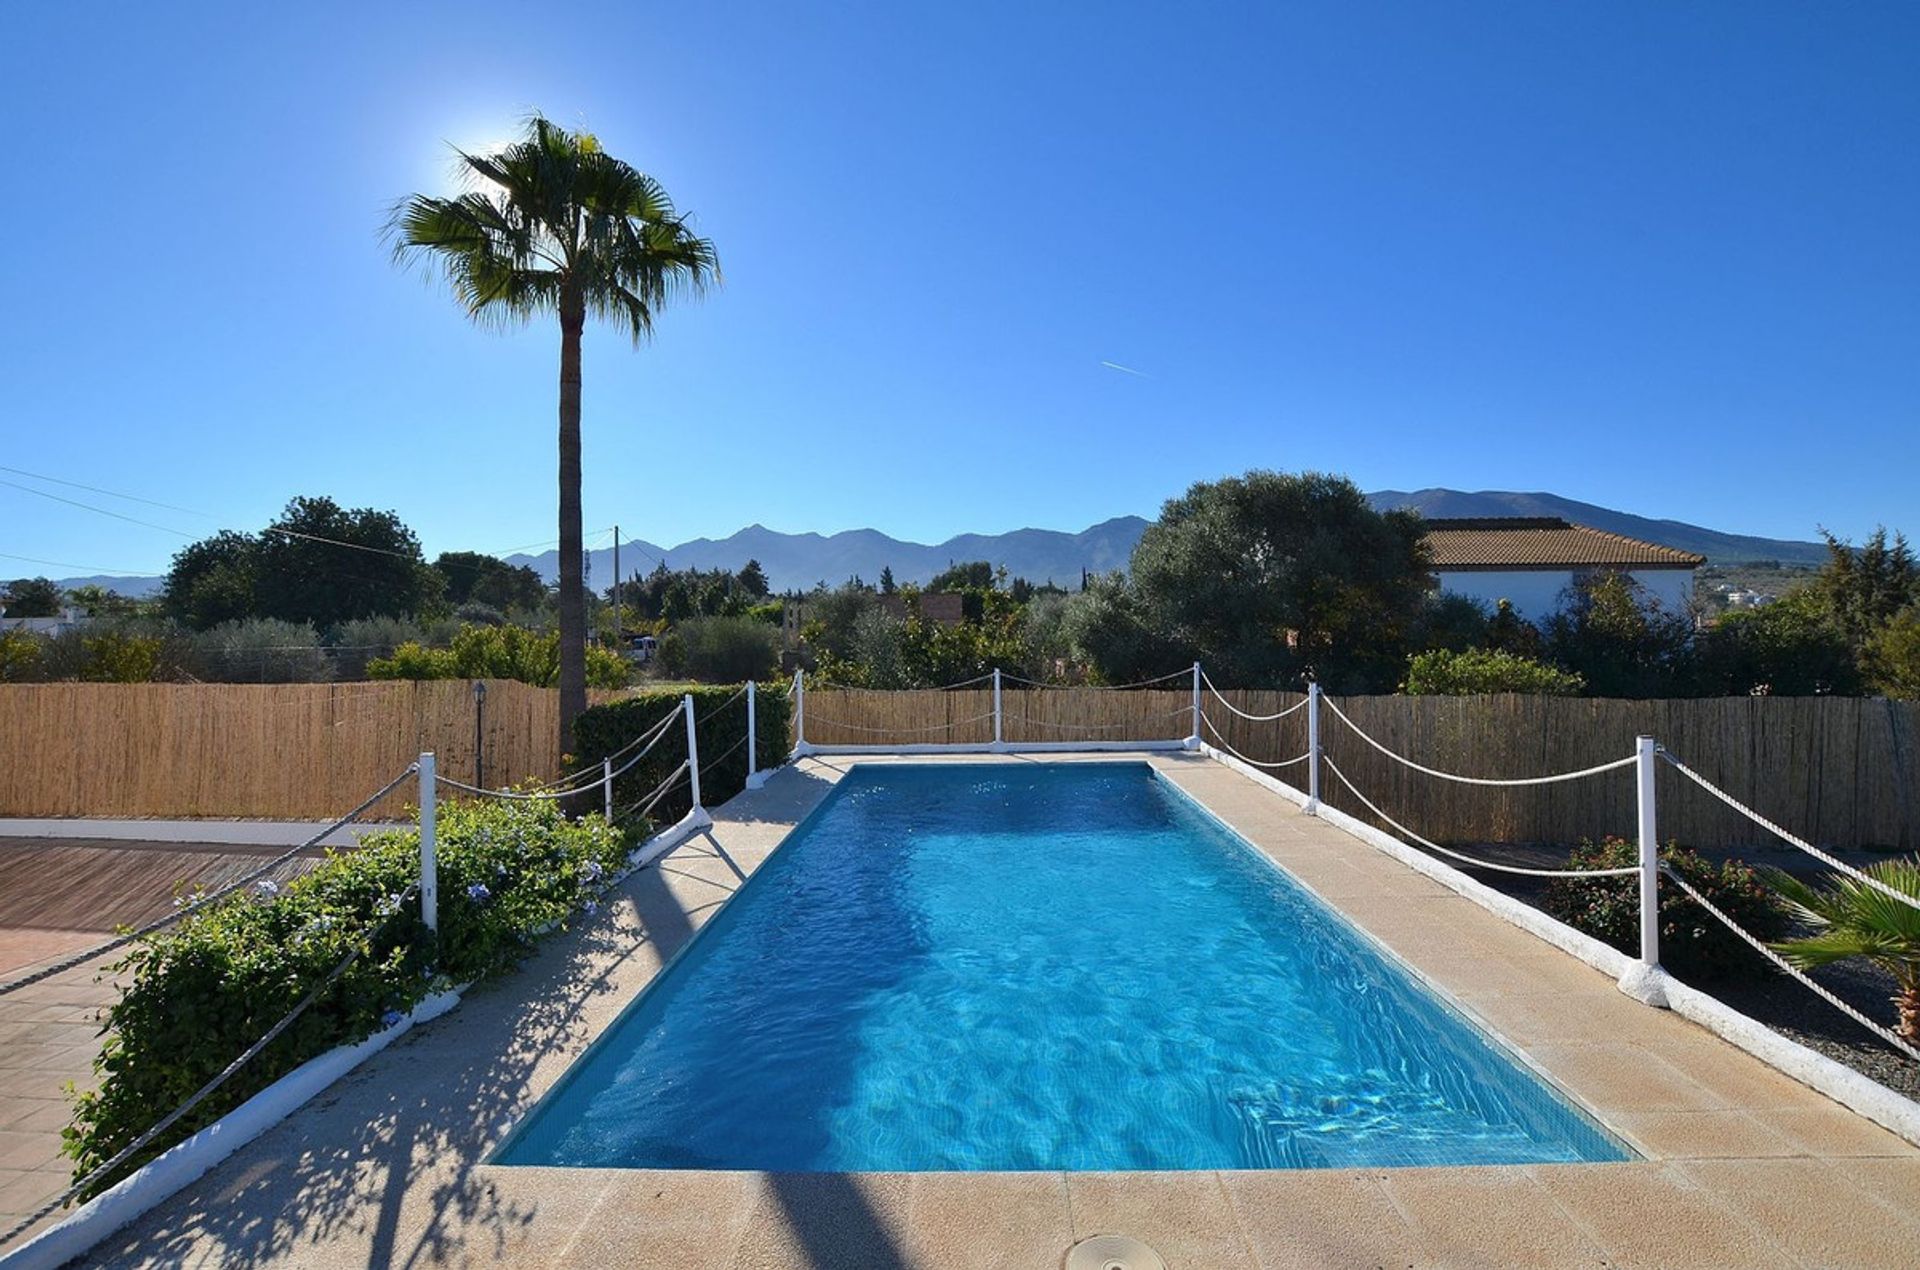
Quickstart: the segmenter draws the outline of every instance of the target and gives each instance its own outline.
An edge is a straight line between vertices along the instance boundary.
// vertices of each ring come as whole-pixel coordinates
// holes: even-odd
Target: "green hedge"
[[[740,685],[713,685],[681,690],[642,692],[618,701],[593,707],[580,714],[574,724],[574,754],[567,763],[571,769],[584,768],[618,752],[680,707],[682,697],[690,692],[694,699],[701,761],[702,798],[707,807],[717,806],[743,790],[746,773],[746,703],[744,693],[734,697]],[[616,814],[645,798],[687,757],[683,724],[676,723],[652,751],[615,782]],[[758,767],[768,769],[783,763],[789,750],[790,701],[785,680],[757,686]],[[691,809],[690,791],[684,779],[655,808],[650,819],[657,823],[674,821]]]
[[[436,823],[440,935],[437,947],[421,920],[418,896],[397,902],[419,878],[418,829],[379,834],[282,887],[264,882],[140,940],[118,967],[130,981],[108,1013],[104,1048],[94,1064],[100,1087],[79,1096],[65,1146],[80,1175],[115,1155],[256,1042],[359,946],[366,950],[291,1026],[196,1109],[94,1191],[223,1115],[308,1059],[379,1030],[436,989],[501,973],[523,957],[539,935],[582,907],[591,912],[610,877],[624,864],[630,840],[597,816],[570,822],[550,802],[443,803]]]

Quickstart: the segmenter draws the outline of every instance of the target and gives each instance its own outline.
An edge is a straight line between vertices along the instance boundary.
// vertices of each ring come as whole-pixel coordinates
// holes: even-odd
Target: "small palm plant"
[[[1770,945],[1790,963],[1805,970],[1859,957],[1889,972],[1896,982],[1897,1033],[1910,1041],[1920,1041],[1920,909],[1848,875],[1834,875],[1825,886],[1817,887],[1778,869],[1765,870],[1766,879],[1797,915],[1819,928],[1815,934]],[[1893,890],[1920,901],[1920,857],[1880,862],[1868,866],[1863,873]]]

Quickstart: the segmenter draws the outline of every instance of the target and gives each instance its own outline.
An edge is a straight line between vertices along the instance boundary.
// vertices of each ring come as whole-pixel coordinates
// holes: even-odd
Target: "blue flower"
[[[596,860],[588,860],[582,868],[582,876],[587,883],[598,883],[602,879],[604,872],[603,866]]]
[[[483,883],[476,882],[466,887],[466,894],[469,900],[477,904],[485,903],[491,896],[491,890]]]
[[[276,882],[270,879],[262,879],[255,883],[255,891],[261,898],[268,899],[274,898],[279,894],[280,888]]]
[[[599,907],[596,901],[589,899],[583,905],[583,911],[590,916],[597,913]]]
[[[396,894],[389,894],[376,905],[376,914],[383,916],[390,915],[398,912],[401,904],[400,896]]]
[[[390,1028],[402,1021],[405,1016],[397,1010],[389,1009],[381,1016],[382,1027]]]

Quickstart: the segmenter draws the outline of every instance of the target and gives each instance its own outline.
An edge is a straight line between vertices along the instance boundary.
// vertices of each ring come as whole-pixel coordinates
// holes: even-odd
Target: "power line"
[[[166,575],[132,570],[126,570],[103,566],[78,564],[9,553],[0,552],[0,558],[15,560],[60,568],[82,570],[107,575],[135,576],[140,577],[162,577]]]
[[[190,539],[196,537],[192,533],[132,517],[107,509],[98,507],[0,478],[0,484],[54,501],[87,510],[136,525],[166,532]]]
[[[33,479],[105,495],[112,497],[209,519],[217,519],[201,512],[171,504],[148,499],[82,483],[32,472],[0,464],[0,470]]]

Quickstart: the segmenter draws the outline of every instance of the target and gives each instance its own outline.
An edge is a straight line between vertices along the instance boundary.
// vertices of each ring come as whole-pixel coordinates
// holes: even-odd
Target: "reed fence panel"
[[[479,773],[490,786],[559,775],[558,692],[513,681],[488,681],[484,707],[477,710],[471,682],[446,680],[273,685],[68,683],[0,685],[0,816],[36,817],[330,819],[355,805],[428,749],[436,753],[442,773],[470,782]],[[370,810],[370,818],[398,817],[418,796],[408,783]]]

